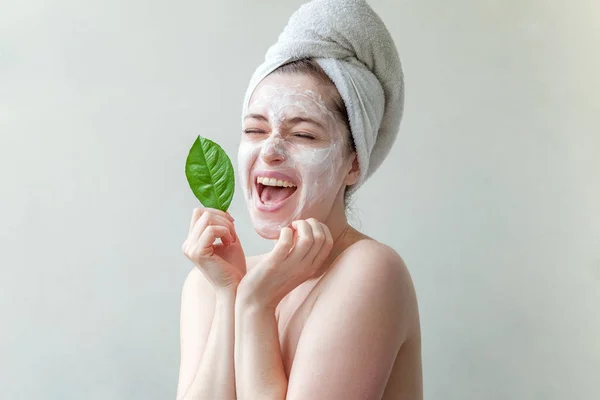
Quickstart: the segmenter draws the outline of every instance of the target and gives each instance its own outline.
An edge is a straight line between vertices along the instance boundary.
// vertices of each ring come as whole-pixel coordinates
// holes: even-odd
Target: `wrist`
[[[242,280],[237,288],[236,299],[236,310],[241,311],[259,312],[268,311],[272,311],[274,312],[278,302],[269,301],[265,294],[254,288],[251,282]]]
[[[225,301],[228,302],[235,299],[237,295],[238,288],[239,284],[236,284],[225,287],[223,287],[215,288],[215,298],[217,302],[221,302]]]

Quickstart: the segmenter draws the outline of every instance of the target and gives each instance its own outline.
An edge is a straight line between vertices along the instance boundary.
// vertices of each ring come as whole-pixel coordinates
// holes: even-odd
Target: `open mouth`
[[[289,199],[298,189],[297,185],[289,180],[283,179],[278,179],[271,177],[257,176],[255,180],[256,190],[258,198],[264,207],[269,210],[272,211],[281,207],[285,201]]]

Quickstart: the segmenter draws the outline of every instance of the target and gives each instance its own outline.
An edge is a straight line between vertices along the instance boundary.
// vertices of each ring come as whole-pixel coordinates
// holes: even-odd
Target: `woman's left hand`
[[[309,279],[320,276],[327,265],[323,265],[333,246],[332,236],[327,226],[313,218],[305,220],[298,220],[293,222],[290,227],[286,227],[281,230],[279,238],[272,251],[268,254],[244,276],[238,288],[238,296],[242,295],[245,300],[274,310],[281,300],[296,287]]]

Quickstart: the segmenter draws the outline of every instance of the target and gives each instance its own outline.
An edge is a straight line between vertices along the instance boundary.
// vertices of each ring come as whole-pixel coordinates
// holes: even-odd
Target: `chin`
[[[269,228],[261,227],[257,227],[255,224],[255,231],[263,238],[269,240],[276,240],[279,238],[281,229],[279,229],[268,227]]]
[[[281,229],[289,225],[292,221],[291,222],[289,215],[285,218],[279,219],[267,219],[261,218],[259,211],[255,210],[254,209],[254,213],[251,213],[251,218],[255,231],[262,237],[269,240],[276,240],[279,238]]]

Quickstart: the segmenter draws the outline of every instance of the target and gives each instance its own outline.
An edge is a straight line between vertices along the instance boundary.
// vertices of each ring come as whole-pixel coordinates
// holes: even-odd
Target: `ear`
[[[348,172],[344,180],[344,185],[348,186],[352,185],[357,182],[360,174],[360,172],[358,160],[357,153],[353,153],[353,157],[351,169]]]

